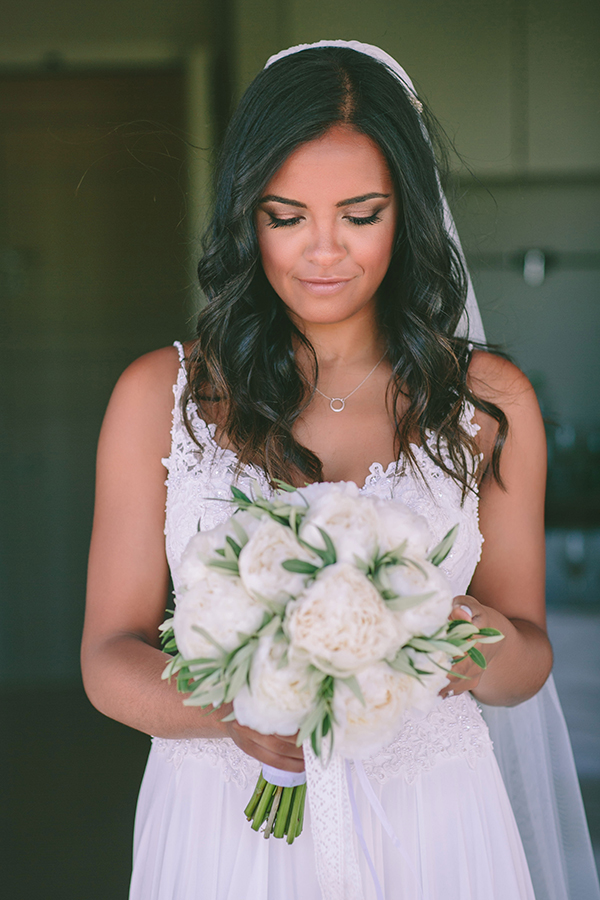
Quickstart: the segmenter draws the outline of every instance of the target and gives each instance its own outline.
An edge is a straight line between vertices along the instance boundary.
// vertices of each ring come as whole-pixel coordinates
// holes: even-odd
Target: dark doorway
[[[135,356],[188,335],[188,268],[185,211],[186,188],[183,72],[170,70],[3,77],[0,82],[0,438],[0,589],[3,601],[0,676],[2,708],[2,771],[12,786],[4,790],[5,860],[2,887],[14,899],[126,898],[135,796],[149,739],[101,718],[85,700],[79,683],[78,652],[83,611],[86,559],[92,513],[95,446],[105,404],[118,375]]]

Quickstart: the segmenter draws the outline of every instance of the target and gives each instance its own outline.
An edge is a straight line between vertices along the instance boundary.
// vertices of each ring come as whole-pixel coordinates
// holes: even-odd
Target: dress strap
[[[187,433],[181,407],[181,399],[187,383],[187,371],[185,365],[185,355],[184,348],[181,342],[174,340],[173,345],[177,350],[180,363],[175,382],[172,387],[174,399],[172,411],[171,442],[171,449],[170,456],[162,459],[162,463],[170,472],[175,470],[186,450],[191,439]]]
[[[180,407],[183,393],[187,384],[187,370],[185,362],[185,353],[183,345],[180,341],[174,341],[173,345],[177,350],[180,363],[177,374],[177,378],[173,387],[174,398],[173,419],[174,428],[177,422],[183,425],[182,413]]]
[[[173,442],[178,441],[187,447],[190,439],[184,420],[182,405],[182,397],[188,383],[188,374],[185,362],[185,351],[183,345],[180,341],[174,341],[173,346],[177,349],[180,362],[176,383],[173,385],[174,403],[172,414],[172,436]],[[194,401],[188,397],[188,416],[196,434],[202,442],[214,446],[217,450],[221,449],[214,439],[214,430],[216,426],[209,426],[199,414]],[[193,453],[197,453],[197,445],[192,442]],[[196,463],[191,463],[191,468]]]
[[[467,401],[464,404],[461,419],[461,424],[464,430],[472,437],[476,435],[480,430],[480,425],[474,422],[475,408],[471,402]]]
[[[177,350],[180,363],[183,365],[185,358],[185,354],[183,344],[179,341],[173,341],[173,345]]]

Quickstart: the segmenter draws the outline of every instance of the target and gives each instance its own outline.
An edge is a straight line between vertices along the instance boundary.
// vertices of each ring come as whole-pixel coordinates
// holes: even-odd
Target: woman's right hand
[[[304,759],[302,747],[296,746],[296,735],[289,736],[275,735],[264,735],[248,727],[240,725],[236,720],[222,723],[226,736],[230,737],[243,752],[265,764],[285,771],[300,772],[304,771]],[[223,707],[224,715],[228,715],[227,707]]]

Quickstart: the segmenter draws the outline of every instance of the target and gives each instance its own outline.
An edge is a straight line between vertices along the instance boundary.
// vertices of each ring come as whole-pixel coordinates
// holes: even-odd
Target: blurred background
[[[292,44],[328,38],[356,39],[380,45],[404,65],[461,154],[454,161],[448,190],[474,279],[489,340],[503,344],[534,383],[547,420],[550,468],[547,517],[549,626],[556,653],[555,674],[568,721],[593,838],[600,848],[600,378],[600,138],[599,5],[589,0],[371,0],[173,0],[53,0],[0,0],[0,468],[1,492],[0,587],[2,602],[0,665],[3,887],[12,898],[126,900],[134,807],[150,739],[104,718],[89,706],[81,687],[78,658],[93,497],[95,444],[110,391],[123,367],[143,352],[190,336],[199,299],[194,274],[202,226],[210,206],[209,180],[214,152],[236,100],[270,54]]]

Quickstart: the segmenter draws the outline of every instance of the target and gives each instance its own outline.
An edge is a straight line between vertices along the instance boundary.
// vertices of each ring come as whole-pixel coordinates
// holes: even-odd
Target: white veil
[[[265,68],[282,58],[309,48],[330,47],[339,47],[352,49],[374,58],[388,67],[396,76],[406,89],[413,104],[420,111],[422,107],[413,84],[410,78],[403,68],[388,54],[376,46],[353,41],[334,40],[298,45],[279,52],[268,59]],[[461,255],[467,275],[468,285],[466,308],[458,328],[458,334],[468,334],[476,342],[485,342],[485,334],[477,301],[452,214],[440,184],[440,192],[444,207],[444,218],[447,231]]]
[[[532,699],[514,707],[481,707],[490,731],[496,755],[518,825],[530,869],[536,900],[600,900],[600,888],[568,733],[552,676]],[[328,47],[345,47],[372,57],[387,66],[403,84],[416,109],[422,108],[411,80],[402,67],[390,56],[378,47],[354,41],[335,40],[299,45],[282,51],[269,59],[265,67],[286,56],[309,48]],[[485,334],[473,286],[465,263],[468,280],[466,314],[459,325],[459,331],[478,342],[485,342]],[[446,228],[462,256],[462,249],[451,212],[440,186],[444,207]]]

